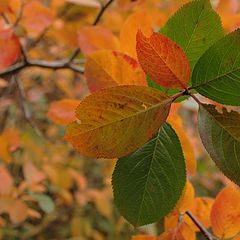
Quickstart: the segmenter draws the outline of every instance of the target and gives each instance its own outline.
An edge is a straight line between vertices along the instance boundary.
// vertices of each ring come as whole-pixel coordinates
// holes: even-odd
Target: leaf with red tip
[[[143,69],[150,77],[153,81],[165,87],[170,88],[186,88],[188,83],[190,79],[190,65],[188,60],[182,48],[170,39],[167,37],[159,33],[153,33],[149,38],[143,35],[141,31],[138,31],[137,36],[137,51],[138,59]]]

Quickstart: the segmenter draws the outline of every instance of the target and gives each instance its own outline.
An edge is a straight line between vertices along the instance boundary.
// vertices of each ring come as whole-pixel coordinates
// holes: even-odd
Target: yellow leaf
[[[159,91],[154,89],[142,86],[133,86],[119,86],[101,90],[87,97],[81,102],[76,111],[76,116],[78,120],[68,125],[65,135],[65,139],[69,141],[82,154],[91,157],[96,157],[111,158],[124,156],[138,148],[148,141],[164,122],[166,120],[172,100]]]
[[[92,92],[99,90],[103,88],[111,87],[119,85],[146,85],[146,77],[140,66],[136,60],[132,58],[125,54],[119,52],[106,50],[102,50],[94,53],[88,56],[85,66],[85,74],[89,89]]]
[[[229,238],[233,237],[240,232],[240,191],[238,187],[233,186],[230,186],[226,187],[218,194],[212,207],[211,216],[211,222],[213,231],[216,236],[222,239],[223,238]]]
[[[121,50],[125,53],[135,58],[137,58],[136,49],[136,35],[139,29],[140,30],[141,30],[144,35],[148,36],[152,34],[153,21],[151,17],[148,13],[144,11],[140,11],[133,14],[129,16],[121,29],[120,36],[120,40]]]

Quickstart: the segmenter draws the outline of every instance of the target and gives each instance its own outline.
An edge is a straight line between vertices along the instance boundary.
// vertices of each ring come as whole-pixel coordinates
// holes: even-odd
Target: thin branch
[[[19,103],[22,109],[24,117],[28,123],[35,131],[38,135],[42,137],[43,135],[39,128],[37,126],[35,122],[32,117],[32,115],[26,100],[26,95],[23,87],[20,81],[19,82],[17,78],[14,74],[13,77],[14,79],[19,93],[20,99]]]
[[[208,231],[199,221],[190,211],[186,211],[185,213],[193,222],[198,228],[207,240],[214,240],[213,236],[208,232]]]
[[[200,106],[203,104],[195,95],[189,92],[188,91],[188,95],[189,95],[194,99],[196,103]]]
[[[101,18],[104,13],[108,7],[112,4],[114,0],[110,0],[103,6],[102,6],[100,11],[95,19],[93,23],[93,26],[97,25]]]
[[[14,25],[13,23],[13,27],[16,27],[19,23],[20,19],[21,21],[22,16],[25,3],[24,4],[23,0],[21,0],[21,3],[19,11],[16,19]]]
[[[10,24],[9,20],[8,19],[4,13],[1,13],[1,15],[6,24]]]

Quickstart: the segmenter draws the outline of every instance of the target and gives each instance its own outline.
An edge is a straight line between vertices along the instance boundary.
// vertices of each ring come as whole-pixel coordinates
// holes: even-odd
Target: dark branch
[[[204,236],[207,240],[214,240],[212,236],[207,230],[198,220],[190,211],[186,211],[185,213],[193,222],[199,229]]]
[[[99,13],[95,19],[93,23],[93,26],[97,25],[101,18],[104,13],[108,7],[112,4],[114,0],[109,0],[105,5],[101,7],[101,9]]]

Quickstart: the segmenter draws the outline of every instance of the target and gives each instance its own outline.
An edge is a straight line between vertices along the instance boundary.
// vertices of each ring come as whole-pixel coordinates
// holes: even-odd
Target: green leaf
[[[30,195],[32,196],[37,200],[40,207],[45,213],[50,213],[54,211],[55,209],[55,204],[52,199],[48,196],[44,194],[43,194],[34,193]]]
[[[130,222],[136,226],[140,226],[154,222],[167,215],[175,206],[181,195],[185,185],[186,179],[186,173],[184,157],[178,137],[170,125],[166,123],[164,124],[153,138],[143,146],[136,151],[125,157],[119,159],[113,174],[112,182],[113,186],[115,202],[121,214]]]
[[[190,62],[191,69],[194,69],[195,64],[204,52],[212,45],[218,40],[224,36],[220,18],[216,12],[212,8],[209,0],[196,0],[186,4],[176,12],[176,14],[172,17],[168,21],[161,31],[162,33],[170,38],[181,46],[184,50]]]
[[[213,105],[204,105],[200,106],[199,117],[199,128],[200,136],[202,140],[203,144],[207,151],[210,155],[213,160],[222,172],[229,178],[237,184],[240,185],[240,114],[236,112],[229,112],[224,108],[222,112],[217,111]]]
[[[193,82],[192,88],[201,94],[213,100],[226,105],[240,105],[240,29],[239,29],[220,40],[211,47],[200,59],[196,65],[192,76]]]

